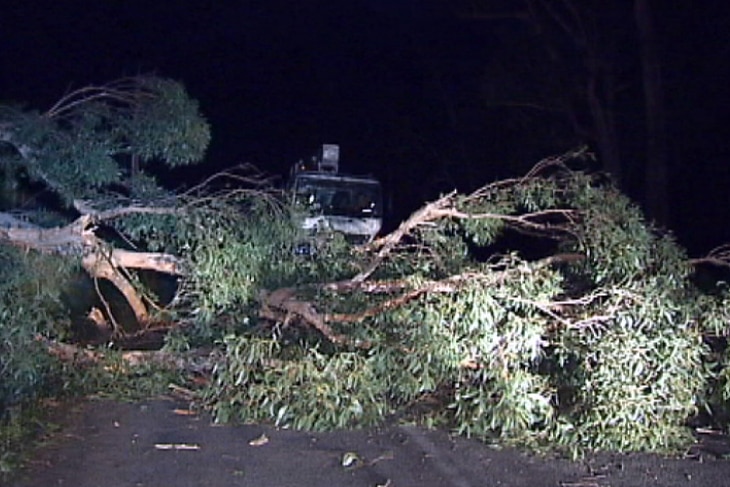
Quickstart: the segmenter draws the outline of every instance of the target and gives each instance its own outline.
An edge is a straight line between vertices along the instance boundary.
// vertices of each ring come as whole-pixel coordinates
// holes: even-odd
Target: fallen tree
[[[0,159],[5,179],[33,186],[55,196],[60,212],[17,212],[11,200],[26,197],[15,190],[5,194],[0,219],[0,339],[0,368],[10,379],[0,385],[0,408],[42,388],[37,350],[44,348],[42,370],[52,369],[50,357],[81,367],[109,360],[106,353],[66,344],[56,325],[64,316],[53,288],[65,270],[58,262],[74,262],[96,279],[111,282],[129,304],[137,319],[156,333],[161,329],[151,318],[154,299],[149,299],[134,270],[152,270],[181,277],[174,303],[176,329],[166,351],[129,354],[129,365],[144,363],[177,370],[184,364],[176,354],[195,345],[223,344],[204,360],[213,371],[204,399],[220,419],[264,420],[296,428],[333,428],[376,424],[392,416],[405,416],[481,438],[534,446],[556,446],[569,449],[654,450],[677,448],[691,441],[685,422],[701,408],[709,408],[730,397],[727,351],[708,348],[708,337],[728,338],[727,291],[721,286],[704,295],[691,283],[692,265],[721,264],[728,261],[725,248],[691,261],[669,235],[654,229],[604,175],[576,171],[590,155],[584,148],[541,162],[524,177],[490,183],[470,194],[450,193],[422,207],[392,233],[356,249],[335,233],[316,236],[314,254],[304,257],[293,252],[301,238],[310,238],[292,223],[297,211],[261,190],[174,194],[163,190],[139,165],[158,158],[173,166],[199,159],[208,137],[207,126],[178,84],[154,79],[137,79],[104,87],[79,90],[42,115],[6,109],[0,113]],[[42,199],[29,199],[38,208]]]
[[[144,171],[143,164],[159,159],[172,168],[201,161],[210,137],[208,125],[199,113],[196,102],[190,99],[179,83],[154,77],[137,77],[117,81],[103,86],[90,86],[68,93],[43,114],[5,106],[0,111],[0,166],[3,170],[3,184],[6,189],[0,221],[0,242],[29,250],[77,260],[93,279],[105,279],[115,286],[130,306],[138,322],[145,324],[149,319],[149,306],[129,272],[142,269],[176,275],[184,274],[184,265],[180,257],[166,252],[139,251],[133,248],[131,235],[116,235],[128,243],[122,246],[99,236],[100,228],[119,228],[117,221],[143,217],[137,224],[150,225],[154,217],[174,216],[183,210],[181,197],[166,192]],[[28,209],[27,188],[41,192],[41,197],[30,198],[33,208]],[[43,222],[49,211],[57,217],[54,226]],[[25,208],[12,207],[25,198]],[[42,206],[48,200],[56,204],[49,208]]]
[[[330,274],[259,293],[251,330],[229,335],[207,399],[220,420],[272,421],[281,426],[304,428],[336,428],[377,424],[390,415],[414,417],[429,424],[444,424],[463,434],[522,445],[563,447],[575,453],[586,449],[631,450],[684,448],[692,439],[685,422],[701,408],[708,408],[715,390],[727,390],[726,379],[704,365],[716,361],[705,342],[709,335],[728,336],[724,307],[726,292],[708,299],[691,282],[692,262],[670,236],[653,228],[604,175],[575,171],[590,154],[583,149],[543,161],[524,177],[489,184],[470,194],[451,193],[423,206],[392,233],[339,257],[324,256]]]
[[[100,214],[88,214],[83,214],[71,223],[60,227],[45,228],[15,219],[5,217],[6,227],[0,229],[0,238],[10,244],[28,250],[54,254],[68,258],[79,258],[82,266],[92,279],[106,279],[116,287],[127,301],[139,323],[147,323],[149,316],[147,305],[125,271],[133,269],[144,269],[174,275],[184,275],[184,264],[179,257],[168,253],[132,251],[113,247],[95,234],[95,230],[100,225],[107,223],[110,218]],[[113,213],[117,216],[139,213],[145,214],[154,208],[144,207],[116,208]],[[165,209],[165,212],[174,212],[174,209]]]
[[[178,352],[190,348],[187,339],[199,344],[215,335],[211,323],[249,301],[267,274],[266,270],[278,264],[271,254],[283,242],[296,242],[296,231],[265,176],[246,165],[216,174],[184,192],[168,191],[151,175],[201,161],[210,137],[209,127],[180,83],[153,77],[138,77],[72,91],[44,113],[8,106],[0,106],[0,352],[0,429],[11,411],[18,411],[41,395],[50,395],[70,387],[84,393],[90,384],[147,391],[157,373],[201,372],[197,362],[204,361],[198,349],[187,354]],[[176,293],[166,307],[144,280],[150,276],[173,276]],[[99,303],[83,302],[90,291],[98,293]],[[123,322],[119,315],[128,307],[132,318]],[[169,332],[183,330],[168,341]],[[174,343],[165,350],[157,350],[165,343]],[[84,273],[91,278],[90,282],[77,276]],[[146,350],[114,351],[140,347]]]

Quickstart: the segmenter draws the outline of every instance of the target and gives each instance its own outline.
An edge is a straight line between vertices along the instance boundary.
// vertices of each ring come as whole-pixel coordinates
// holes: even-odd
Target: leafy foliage
[[[180,211],[169,214],[151,215],[127,215],[114,220],[114,228],[136,242],[144,242],[147,248],[179,256],[185,263],[185,273],[180,278],[176,307],[182,317],[188,317],[204,335],[222,337],[226,330],[210,330],[213,321],[224,316],[223,321],[231,322],[228,316],[239,315],[231,321],[242,326],[249,322],[246,312],[254,308],[261,290],[302,284],[315,279],[342,279],[352,268],[346,259],[351,249],[340,235],[324,234],[315,237],[306,233],[297,226],[296,208],[287,204],[275,190],[265,189],[238,190],[230,193],[181,197]],[[305,242],[316,247],[317,258],[299,254],[296,249]]]
[[[190,98],[178,82],[152,77],[142,76],[119,81],[106,86],[83,88],[67,95],[46,112],[26,111],[11,107],[0,107],[0,140],[15,150],[0,152],[0,166],[22,167],[30,180],[43,183],[69,205],[76,199],[94,198],[113,187],[134,191],[134,176],[128,168],[132,158],[139,158],[143,161],[158,159],[172,167],[196,162],[201,159],[210,140],[210,127],[199,113],[197,103]]]
[[[284,216],[283,210],[272,198],[260,195],[232,201],[224,206],[218,203],[212,208],[202,208],[192,213],[190,217],[179,222],[184,227],[176,235],[188,235],[182,253],[190,259],[192,272],[186,284],[197,307],[196,311],[205,322],[221,314],[250,306],[259,288],[265,285],[268,276],[285,274],[289,271],[282,264],[281,257],[293,253],[293,244],[297,236],[297,230]]]
[[[610,329],[586,341],[591,348],[580,357],[586,364],[580,372],[584,377],[576,391],[578,408],[571,417],[571,427],[561,433],[557,441],[571,447],[610,450],[670,450],[692,442],[684,421],[696,412],[697,400],[703,389],[705,379],[702,364],[702,342],[696,331],[676,329],[661,323],[657,330],[641,328],[641,313],[628,313],[610,324]]]
[[[177,200],[173,195],[166,194],[152,176],[142,171],[140,164],[155,160],[173,167],[201,161],[210,139],[210,128],[199,112],[197,102],[189,98],[182,85],[174,81],[142,75],[101,86],[89,86],[69,93],[45,112],[0,105],[0,183],[3,193],[0,199],[0,375],[0,471],[5,469],[7,451],[20,436],[11,433],[17,425],[22,427],[25,407],[41,396],[71,389],[83,391],[86,384],[103,382],[93,380],[88,370],[78,374],[73,368],[65,369],[46,350],[48,339],[68,339],[69,312],[60,301],[71,270],[81,266],[95,277],[109,278],[117,286],[129,290],[139,281],[132,271],[122,275],[117,263],[108,262],[115,245],[103,241],[103,232],[110,230],[102,219],[125,215],[119,208],[136,210],[153,200],[162,206],[151,211],[154,216],[175,213]],[[158,224],[129,216],[128,229],[140,239],[135,244],[150,248],[163,242],[144,241],[145,233]],[[108,389],[121,383],[119,375],[102,383]],[[71,207],[83,215],[69,224],[74,217]],[[124,235],[119,235],[127,247],[131,241]],[[25,254],[12,246],[25,248]],[[160,256],[173,260],[175,256]]]
[[[162,160],[173,167],[197,162],[201,160],[210,141],[210,127],[200,115],[197,102],[189,97],[182,85],[171,80],[152,77],[143,77],[136,80],[135,102],[132,111],[118,121],[119,132],[124,141],[128,139],[129,152],[133,155],[139,156],[144,162],[156,159]]]
[[[27,401],[37,396],[50,379],[54,362],[36,339],[37,335],[58,336],[68,325],[67,315],[60,297],[63,283],[67,280],[71,267],[64,261],[40,255],[23,254],[20,250],[0,245],[0,375],[4,378],[0,383],[0,419],[6,407]]]
[[[228,421],[234,419],[245,421],[273,421],[277,426],[307,429],[358,427],[376,424],[382,420],[385,410],[383,381],[374,374],[368,358],[356,353],[325,354],[315,349],[293,350],[289,347],[283,347],[276,340],[230,336],[225,340],[226,350],[226,366],[221,368],[216,380],[219,387],[227,389],[226,401],[216,401],[215,410],[218,421]],[[296,354],[296,360],[274,363],[269,363],[269,357],[291,354]]]
[[[225,339],[227,358],[217,369],[214,384],[206,396],[220,419],[269,420],[294,427],[325,428],[372,424],[392,415],[413,415],[428,424],[447,424],[462,434],[531,446],[555,445],[577,454],[588,449],[619,450],[672,450],[689,441],[685,421],[697,412],[712,382],[727,390],[727,381],[707,369],[708,351],[700,323],[722,323],[724,301],[711,310],[691,283],[688,258],[671,237],[652,230],[636,207],[604,180],[566,169],[561,158],[545,161],[525,178],[496,182],[468,195],[448,195],[414,214],[398,244],[375,242],[368,251],[354,251],[349,255],[350,277],[378,262],[371,280],[325,285],[327,275],[301,282],[297,299],[311,304],[307,315],[288,310],[281,318]],[[510,229],[551,241],[543,256],[529,260],[514,252],[489,252]],[[392,249],[383,261],[382,248]]]
[[[169,338],[170,349],[184,349],[194,342],[219,340],[223,353],[205,397],[219,420],[271,421],[280,426],[323,429],[374,425],[393,415],[446,426],[469,436],[535,447],[556,446],[577,454],[587,449],[623,450],[668,450],[688,440],[684,422],[702,406],[730,398],[726,355],[714,353],[706,344],[708,335],[727,336],[727,290],[706,297],[693,286],[687,257],[671,238],[650,227],[638,209],[603,178],[567,168],[586,155],[584,149],[541,162],[524,177],[491,183],[470,194],[451,193],[423,207],[393,233],[362,248],[351,248],[338,234],[307,234],[296,225],[298,209],[268,189],[166,196],[146,174],[124,174],[116,157],[163,158],[171,165],[186,164],[201,156],[210,134],[180,85],[162,80],[135,80],[131,86],[114,86],[111,95],[91,89],[65,99],[45,114],[4,114],[10,125],[0,125],[0,137],[15,149],[4,162],[25,165],[28,176],[45,182],[67,201],[122,186],[129,196],[153,196],[164,205],[144,212],[120,212],[107,221],[130,244],[180,259],[180,287],[173,306],[185,328]],[[50,359],[39,351],[34,336],[58,329],[41,327],[64,316],[46,282],[28,276],[48,276],[46,271],[7,276],[0,306],[3,371],[10,371],[12,380],[0,386],[0,400],[13,403],[33,396],[48,375]],[[62,383],[111,389],[129,380],[126,371],[111,359],[107,368],[120,374],[67,374]],[[542,242],[537,251],[521,254],[506,237],[523,234]],[[7,251],[7,265],[42,266],[52,262]],[[152,388],[160,383],[154,370],[136,376]],[[115,203],[96,202],[93,212],[115,211]],[[69,158],[68,167],[59,168],[60,157]],[[297,252],[303,242],[312,252]]]

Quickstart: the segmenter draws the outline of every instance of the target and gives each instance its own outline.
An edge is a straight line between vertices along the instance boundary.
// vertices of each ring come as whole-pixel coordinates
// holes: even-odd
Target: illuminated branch
[[[333,344],[354,346],[358,348],[368,348],[370,343],[355,343],[348,336],[336,333],[328,323],[357,323],[404,306],[427,294],[448,294],[457,292],[466,285],[477,281],[486,287],[500,283],[524,269],[510,268],[500,271],[496,270],[490,273],[476,272],[466,272],[440,280],[426,282],[413,289],[407,289],[413,285],[404,280],[375,282],[356,282],[351,280],[323,285],[319,288],[332,292],[347,292],[358,291],[375,294],[403,293],[362,311],[351,313],[319,313],[311,302],[298,299],[295,294],[303,289],[284,288],[262,295],[260,299],[261,306],[260,317],[273,322],[289,325],[295,320],[318,331]],[[585,255],[570,253],[551,256],[529,264],[531,272],[558,264],[583,262]],[[553,309],[558,309],[558,305],[529,302],[568,327],[570,322],[559,317]]]
[[[372,274],[405,237],[413,232],[417,227],[429,225],[444,218],[469,219],[497,219],[512,224],[515,228],[538,233],[542,235],[550,235],[557,232],[572,234],[571,227],[579,215],[578,211],[566,209],[549,209],[517,216],[494,213],[470,213],[456,208],[458,194],[454,191],[438,199],[427,204],[413,214],[394,231],[366,246],[365,251],[377,250],[376,255],[365,269],[352,278],[354,283],[362,282],[369,278]],[[534,166],[524,177],[500,181],[480,188],[461,200],[461,204],[480,200],[497,190],[517,186],[552,172],[569,171],[565,165],[567,161],[592,157],[587,148],[583,146],[556,157],[546,158]],[[542,223],[535,220],[559,216],[563,223]]]
[[[49,109],[43,115],[48,118],[59,118],[80,106],[96,101],[117,102],[126,107],[132,107],[139,103],[142,97],[151,98],[155,95],[149,90],[144,89],[142,85],[133,78],[128,78],[117,82],[102,86],[88,86],[73,91],[64,96],[60,99]]]
[[[720,267],[730,268],[730,244],[724,244],[712,250],[704,257],[692,259],[688,262],[692,265],[696,266],[704,264],[708,264]]]
[[[161,215],[176,215],[182,213],[182,209],[169,206],[159,206],[161,207],[149,206],[133,205],[121,207],[117,207],[106,210],[96,210],[87,202],[80,200],[74,200],[73,205],[79,212],[92,218],[96,222],[106,221],[134,214]]]

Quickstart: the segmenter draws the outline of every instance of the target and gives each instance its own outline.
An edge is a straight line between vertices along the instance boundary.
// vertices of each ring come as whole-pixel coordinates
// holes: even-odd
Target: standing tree
[[[500,7],[486,1],[461,10],[462,18],[502,24],[502,33],[509,32],[505,37],[505,49],[497,53],[493,66],[487,71],[486,96],[489,106],[519,109],[518,120],[538,116],[538,125],[552,119],[552,125],[562,125],[579,137],[595,146],[605,169],[620,183],[623,178],[623,168],[620,160],[618,136],[616,129],[616,110],[620,68],[616,54],[621,51],[620,38],[614,31],[622,28],[620,9],[613,5],[590,5],[572,1],[552,2],[540,0],[525,0]]]
[[[459,2],[459,17],[472,21],[489,22],[502,37],[503,49],[498,49],[485,75],[485,98],[489,107],[500,112],[500,119],[506,119],[509,127],[523,136],[529,133],[530,146],[539,145],[543,152],[556,151],[555,145],[575,137],[594,146],[603,166],[623,188],[634,194],[640,193],[650,217],[664,225],[668,219],[668,185],[666,139],[660,68],[649,3],[643,0],[617,2],[525,0],[517,2],[491,1]],[[643,164],[625,160],[625,150],[628,145],[646,153]]]
[[[669,162],[663,90],[662,86],[661,65],[658,53],[652,13],[649,0],[634,0],[634,13],[640,41],[644,99],[646,119],[646,163],[645,167],[646,189],[645,193],[646,203],[648,213],[661,223],[666,223],[669,219]]]
[[[144,252],[117,248],[99,235],[99,228],[123,217],[174,214],[179,211],[177,199],[163,190],[144,169],[144,164],[154,160],[163,162],[168,168],[200,162],[210,139],[210,127],[199,112],[197,102],[190,98],[180,83],[155,77],[142,76],[120,80],[103,86],[89,86],[69,93],[44,113],[0,106],[0,164],[6,188],[28,185],[41,189],[44,198],[36,198],[32,209],[0,208],[0,241],[26,249],[81,259],[82,266],[92,277],[107,279],[122,293],[141,323],[148,317],[147,307],[126,269],[146,269],[172,274],[182,273],[180,258],[163,252]],[[41,202],[50,202],[55,206],[53,225],[47,225],[48,213],[40,212]]]

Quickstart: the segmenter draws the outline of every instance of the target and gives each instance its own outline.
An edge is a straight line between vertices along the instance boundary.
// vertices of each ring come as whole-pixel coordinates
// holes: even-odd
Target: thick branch
[[[208,374],[220,359],[206,352],[196,351],[180,354],[159,350],[157,351],[131,351],[121,353],[122,363],[128,367],[135,367],[149,365],[159,366],[170,370],[174,370]],[[44,344],[50,354],[60,360],[81,367],[97,365],[103,363],[109,358],[109,354],[94,350],[88,349],[38,336],[37,340]]]
[[[94,208],[87,202],[83,200],[74,200],[73,204],[74,208],[82,214],[91,216],[95,222],[102,222],[134,214],[159,215],[173,215],[180,214],[182,210],[178,208],[170,206],[145,206],[135,205],[115,207],[107,210],[98,210]]]
[[[7,213],[0,213],[0,227],[6,230],[12,228],[37,228],[37,225],[21,219],[11,214]]]
[[[262,307],[260,313],[262,317],[278,321],[283,313],[284,319],[280,321],[288,322],[293,317],[297,317],[301,319],[310,326],[314,328],[324,335],[327,339],[336,344],[344,344],[349,341],[349,337],[335,333],[326,323],[323,316],[317,312],[313,305],[309,302],[296,299],[296,289],[292,288],[283,288],[272,292],[263,296],[262,303]]]
[[[130,280],[122,273],[120,269],[145,269],[175,275],[181,275],[185,272],[183,262],[173,255],[164,253],[138,252],[121,249],[111,249],[95,235],[91,215],[84,215],[71,223],[63,227],[43,228],[28,224],[6,228],[0,227],[0,238],[13,245],[28,249],[67,256],[81,256],[83,267],[91,277],[107,279],[122,293],[140,323],[146,322],[148,318],[147,308],[142,298]],[[106,214],[116,215],[123,210],[138,212],[145,208],[131,207],[126,209],[110,210]],[[10,224],[18,223],[10,215],[3,219]]]
[[[331,292],[349,292],[357,290],[378,294],[403,293],[364,310],[354,313],[319,313],[311,302],[296,299],[297,288],[283,288],[264,295],[260,299],[261,305],[260,316],[268,320],[288,324],[293,317],[319,331],[335,345],[352,345],[367,349],[371,345],[367,343],[354,344],[346,335],[338,334],[330,327],[329,323],[357,323],[405,305],[424,295],[433,294],[455,293],[468,284],[477,282],[486,287],[502,282],[517,272],[525,272],[525,268],[509,268],[505,270],[496,270],[490,273],[478,272],[467,272],[451,276],[445,279],[425,282],[416,288],[408,289],[410,285],[405,281],[375,282],[361,282],[347,281],[326,284],[320,287]],[[547,257],[529,264],[529,271],[532,272],[555,265],[582,262],[586,259],[583,254],[567,253]],[[542,310],[555,317],[555,313],[546,306],[541,306]]]
[[[505,280],[519,269],[508,269],[503,271],[497,271],[487,274],[480,272],[468,272],[451,276],[445,279],[427,282],[415,289],[410,290],[400,295],[358,313],[347,313],[328,314],[323,317],[325,322],[355,323],[402,306],[425,294],[436,293],[455,293],[464,285],[476,281],[480,282],[486,287]],[[550,256],[530,264],[530,269],[534,271],[557,264],[565,264],[583,262],[585,258],[584,254],[570,253]],[[401,290],[407,286],[404,280],[390,283],[371,283],[361,286],[361,290],[368,292],[374,290],[380,293],[396,290]],[[340,288],[335,284],[331,284],[325,287],[331,291],[341,289],[353,290],[351,282],[344,282]]]
[[[3,221],[9,224],[7,228],[0,227],[0,239],[4,240],[13,245],[27,249],[30,249],[45,253],[54,253],[64,255],[79,255],[85,247],[95,240],[92,229],[88,228],[90,220],[86,217],[81,217],[70,224],[62,227],[45,228],[25,222],[21,222],[10,215],[3,214]]]
[[[378,267],[402,239],[418,226],[430,221],[437,217],[439,211],[452,206],[456,192],[454,191],[433,202],[429,203],[414,213],[393,232],[380,239],[373,242],[370,247],[380,247],[380,249],[367,268],[352,278],[352,281],[356,283],[365,281]]]
[[[91,277],[107,279],[121,292],[132,309],[138,322],[142,323],[146,322],[148,318],[148,314],[146,306],[140,295],[128,279],[122,275],[116,267],[108,260],[104,258],[98,253],[94,253],[86,256],[82,259],[82,266],[88,272]]]
[[[116,267],[149,270],[160,272],[172,275],[185,275],[184,262],[177,257],[170,254],[154,252],[140,252],[121,249],[113,249],[111,254],[110,259]]]
[[[66,226],[50,228],[44,228],[16,219],[11,215],[0,213],[0,239],[4,240],[13,245],[46,253],[55,253],[63,255],[87,255],[96,253],[104,244],[94,233],[91,216],[85,215]],[[114,267],[132,268],[150,270],[181,276],[184,272],[184,266],[182,261],[173,255],[164,253],[130,251],[122,249],[113,249],[108,257]],[[138,212],[145,208],[137,207],[115,209],[104,213],[116,215],[124,210]]]
[[[522,228],[544,234],[549,234],[557,232],[564,233],[570,233],[569,228],[564,225],[551,223],[543,223],[532,221],[537,219],[557,216],[562,217],[564,221],[571,221],[575,216],[577,212],[575,210],[561,209],[546,210],[517,216],[492,213],[468,213],[452,208],[434,211],[434,216],[446,218],[467,219],[494,219],[503,221],[513,225],[518,229]]]
[[[574,210],[564,209],[547,209],[542,211],[520,215],[509,215],[494,213],[467,213],[456,208],[458,194],[454,191],[436,200],[427,204],[414,213],[393,232],[369,244],[364,250],[380,249],[365,269],[351,279],[352,283],[361,283],[368,279],[399,243],[417,227],[433,224],[437,220],[446,218],[467,219],[498,219],[509,223],[518,230],[550,235],[557,233],[570,233],[570,223],[574,222],[578,212]],[[500,181],[481,187],[461,200],[463,202],[471,202],[481,200],[496,190],[517,186],[544,175],[560,171],[567,171],[566,161],[593,157],[584,145],[562,155],[544,159],[534,166],[524,177]],[[546,220],[560,216],[560,223],[545,223],[538,220]]]

